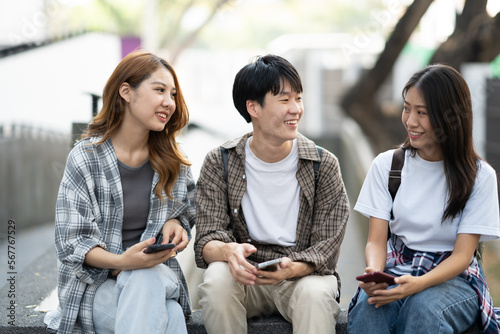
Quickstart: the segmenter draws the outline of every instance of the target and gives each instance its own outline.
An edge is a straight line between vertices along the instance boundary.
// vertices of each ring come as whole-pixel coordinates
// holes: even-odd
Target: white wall
[[[88,122],[91,117],[91,98],[88,92],[101,95],[104,85],[121,58],[121,46],[120,38],[114,35],[98,33],[89,33],[0,59],[0,124],[20,123],[62,132],[71,133],[71,122]]]
[[[11,1],[4,0],[0,2],[0,46],[9,46],[27,43],[43,41],[46,37],[47,25],[48,19],[56,13],[53,10],[45,6],[45,0],[33,0]]]

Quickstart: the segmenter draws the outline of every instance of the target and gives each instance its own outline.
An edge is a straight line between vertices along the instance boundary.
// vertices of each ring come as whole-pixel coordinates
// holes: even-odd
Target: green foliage
[[[498,55],[491,64],[492,76],[495,78],[499,78],[500,80],[500,55]]]
[[[247,48],[264,48],[269,42],[283,34],[326,33],[343,33],[352,31],[358,27],[363,27],[373,14],[372,10],[383,8],[379,1],[369,0],[361,1],[352,1],[338,0],[334,1],[322,0],[276,0],[272,1],[256,0],[239,1],[231,8],[223,9],[209,27],[202,32],[197,42],[197,47],[230,49]]]
[[[196,47],[218,49],[255,48],[263,48],[272,40],[283,34],[302,33],[319,33],[350,32],[372,20],[373,10],[383,8],[383,0],[360,0],[356,1],[346,0],[230,0],[224,1],[222,6],[216,7],[222,0],[157,0],[157,26],[160,45],[164,47],[179,45],[194,31],[200,27],[216,8],[217,12],[193,40]],[[63,15],[53,21],[51,25],[52,31],[63,30],[70,32],[85,30],[95,30],[116,33],[123,35],[141,35],[146,0],[130,0],[126,2],[115,0],[88,0],[85,5],[68,5]]]
[[[405,45],[405,46],[402,51],[402,54],[404,54],[408,57],[412,57],[413,58],[419,63],[421,68],[422,67],[428,65],[436,49],[432,49],[416,45],[410,42]]]

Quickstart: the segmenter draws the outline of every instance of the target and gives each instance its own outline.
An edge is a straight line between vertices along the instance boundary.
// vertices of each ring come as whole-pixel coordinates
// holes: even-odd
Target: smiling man
[[[293,325],[295,333],[335,333],[335,316],[341,311],[338,304],[340,282],[336,267],[349,213],[349,205],[337,158],[325,149],[319,150],[314,143],[298,132],[298,126],[304,112],[301,79],[295,68],[284,58],[272,54],[257,58],[238,72],[233,87],[233,99],[235,107],[247,122],[252,122],[253,132],[228,142],[213,150],[206,156],[197,185],[197,227],[195,247],[197,266],[206,269],[203,283],[199,286],[200,302],[204,323],[208,333],[247,333],[247,317],[279,313]],[[278,259],[278,264],[257,270],[257,264]]]

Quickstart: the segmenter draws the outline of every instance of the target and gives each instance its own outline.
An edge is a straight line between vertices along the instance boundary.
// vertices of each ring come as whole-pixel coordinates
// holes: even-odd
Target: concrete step
[[[282,317],[278,315],[274,315],[269,317],[261,317],[248,319],[248,334],[260,334],[279,333],[284,334],[293,333],[292,324],[287,321]],[[207,334],[202,320],[201,311],[199,310],[194,310],[192,315],[187,324],[189,334]],[[347,311],[343,309],[337,319],[336,330],[336,334],[347,334]]]

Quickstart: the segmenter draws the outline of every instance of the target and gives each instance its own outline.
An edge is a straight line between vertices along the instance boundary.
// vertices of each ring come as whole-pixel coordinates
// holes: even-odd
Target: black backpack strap
[[[227,193],[226,192],[227,202],[227,213],[230,220],[230,222],[228,228],[231,229],[232,227],[231,208],[230,210],[229,198],[228,177],[228,150],[220,145],[220,149],[222,157],[223,163],[224,173],[224,177],[226,185]]]
[[[319,170],[320,162],[322,161],[313,161],[314,176],[315,182],[315,191],[316,189],[318,184],[319,178]],[[322,152],[322,147],[318,146],[316,146],[320,158],[321,160]]]
[[[391,195],[393,202],[397,192],[401,183],[401,174],[404,163],[405,155],[405,150],[400,147],[394,151],[391,168],[389,172],[389,177],[388,188]],[[391,211],[391,219],[394,218],[392,210]]]
[[[227,185],[228,183],[228,150],[225,148],[221,146],[220,145],[220,149],[223,161],[224,173],[225,181]]]

